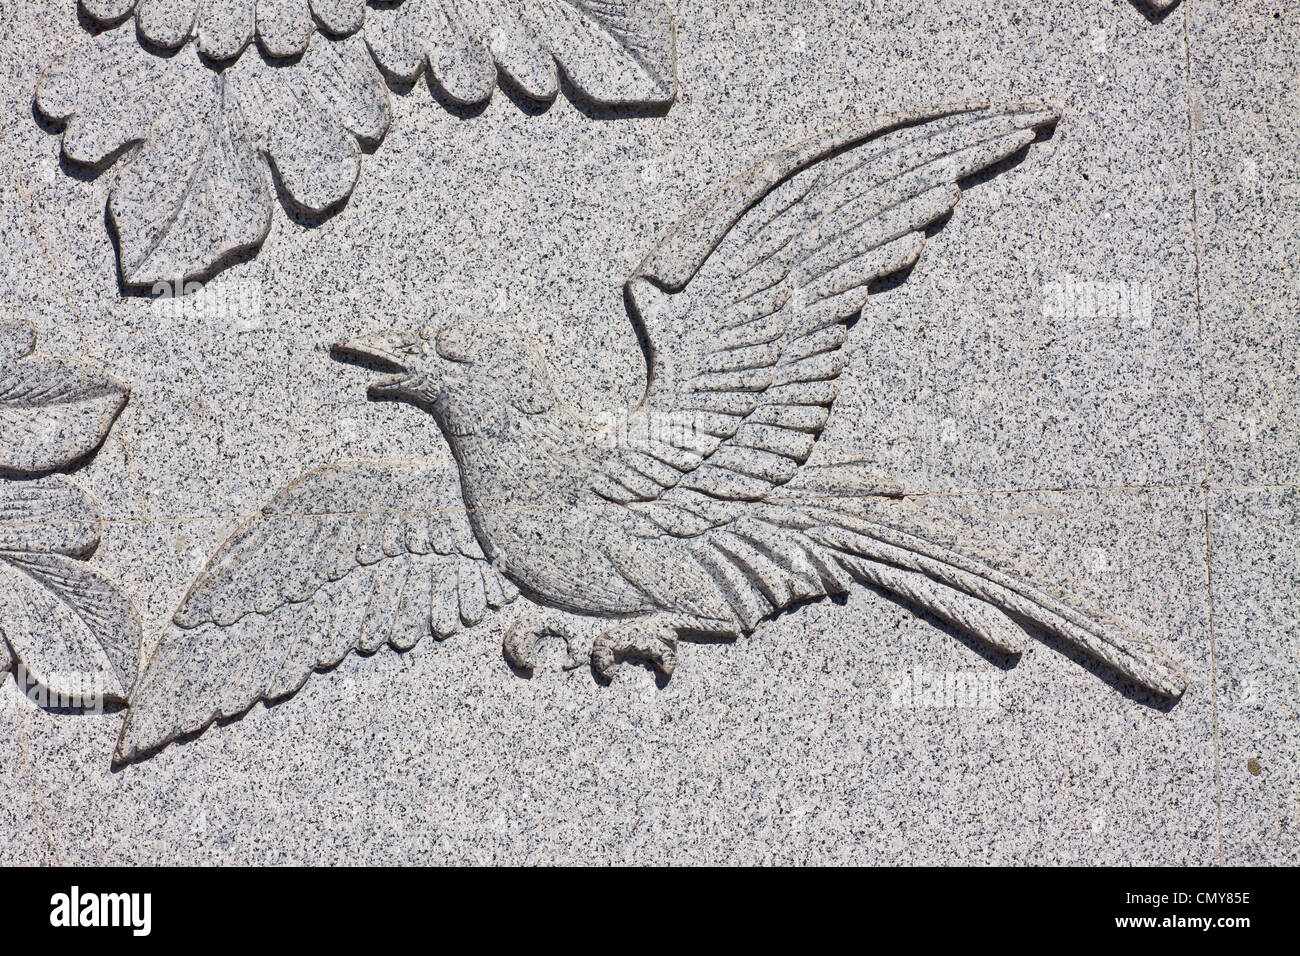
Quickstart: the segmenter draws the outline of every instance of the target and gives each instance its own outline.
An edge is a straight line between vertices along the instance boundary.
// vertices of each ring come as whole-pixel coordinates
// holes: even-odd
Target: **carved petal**
[[[141,630],[139,618],[129,599],[98,571],[66,556],[0,552],[0,628],[17,658],[21,660],[36,681],[53,692],[66,695],[82,694],[89,689],[101,690],[106,699],[123,701],[135,675]]]
[[[279,121],[266,129],[266,145],[287,192],[297,207],[310,214],[323,214],[338,206],[350,193],[360,172],[361,153],[354,139],[332,119],[303,85],[275,87],[272,98]]]
[[[56,470],[70,465],[98,448],[127,399],[127,387],[98,368],[64,361],[26,359],[0,367],[0,471],[30,475]]]
[[[105,25],[117,23],[133,11],[137,0],[80,0],[81,6],[87,15],[98,23]]]
[[[391,118],[387,91],[380,73],[369,54],[363,40],[358,37],[336,42],[319,42],[312,45],[297,68],[295,78],[324,106],[331,117],[363,142],[376,144],[386,134]]]
[[[366,9],[364,0],[311,0],[311,9],[318,21],[330,32],[337,35],[350,35],[360,29],[364,21]]]
[[[268,56],[285,57],[298,55],[307,48],[315,28],[307,0],[257,0],[256,9],[257,33],[262,46]]]
[[[56,553],[83,559],[93,552],[99,543],[99,519],[97,504],[76,485],[62,476],[53,476],[30,481],[11,481],[0,484],[0,552]]]
[[[140,0],[136,13],[136,19],[140,34],[148,41],[165,49],[175,49],[185,44],[193,33],[198,11],[199,0]]]
[[[12,668],[14,663],[14,659],[5,639],[0,631],[0,674],[8,673]]]
[[[532,98],[539,101],[548,101],[554,98],[558,89],[557,69],[554,58],[530,26],[517,16],[510,16],[508,10],[503,10],[487,33],[492,54],[500,71]]]
[[[497,69],[534,99],[545,100],[555,96],[557,60],[576,90],[588,99],[608,105],[670,103],[676,96],[675,45],[671,15],[661,0],[407,0],[398,7],[373,9],[366,30],[366,39],[380,67],[394,80],[413,81],[426,61],[436,84],[454,101],[464,104],[480,104],[490,96]]]
[[[544,0],[531,8],[533,26],[548,45],[575,87],[591,100],[610,105],[629,103],[654,104],[670,103],[676,96],[675,43],[672,18],[666,6],[658,0]]]
[[[396,82],[409,83],[414,81],[424,69],[425,47],[420,38],[422,28],[427,26],[426,18],[430,16],[427,0],[409,0],[399,8],[377,8],[371,11],[370,20],[364,35],[366,43],[375,61],[387,77]]]
[[[160,104],[184,98],[174,58],[156,57],[143,50],[136,41],[134,28],[128,24],[88,41],[51,66],[41,80],[34,99],[38,110],[52,121],[65,124],[62,143],[64,155],[76,163],[99,166],[130,144],[149,135]]]
[[[238,56],[252,39],[255,23],[254,0],[202,0],[202,9],[198,31],[198,46],[204,54],[218,61],[230,60]]]
[[[248,120],[258,123],[258,141],[270,156],[290,198],[301,209],[316,214],[326,213],[344,201],[350,194],[360,170],[361,154],[357,141],[376,142],[386,133],[390,118],[386,87],[359,37],[338,42],[313,42],[300,61],[278,69],[250,56],[239,63],[231,81]]]

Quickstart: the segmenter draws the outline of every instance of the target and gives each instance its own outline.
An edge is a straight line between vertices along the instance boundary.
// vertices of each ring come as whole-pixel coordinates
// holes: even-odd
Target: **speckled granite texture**
[[[1058,127],[1015,166],[973,182],[905,280],[877,289],[848,339],[839,399],[819,443],[825,454],[869,457],[882,475],[1015,552],[1061,588],[1102,594],[1108,607],[1153,633],[1190,680],[1180,701],[1162,706],[1049,641],[1009,661],[869,589],[781,614],[738,642],[682,642],[671,682],[628,664],[604,687],[586,667],[565,671],[562,644],[543,642],[532,678],[503,660],[504,610],[446,641],[350,657],[291,697],[115,770],[110,763],[124,715],[41,710],[6,676],[0,699],[0,863],[639,862],[1300,863],[1300,624],[1300,373],[1297,369],[1296,211],[1300,200],[1300,29],[1283,0],[1159,3],[975,0],[675,3],[678,95],[671,108],[595,108],[578,93],[541,102],[510,88],[474,110],[389,80],[387,132],[355,153],[361,170],[341,204],[319,216],[278,188],[262,242],[181,301],[124,292],[105,214],[122,167],[91,173],[62,157],[58,130],[32,106],[45,67],[87,33],[72,3],[23,1],[0,10],[0,317],[31,324],[42,355],[81,362],[130,385],[130,397],[98,452],[68,475],[98,506],[98,549],[83,561],[136,603],[147,657],[210,555],[250,515],[306,471],[345,459],[409,459],[446,453],[434,418],[409,405],[365,400],[366,373],[331,358],[331,342],[487,313],[508,319],[536,341],[558,391],[591,416],[636,400],[646,374],[620,285],[695,200],[758,158],[846,121],[958,101],[1047,102],[1062,112]],[[247,30],[213,34],[214,49],[235,51]]]

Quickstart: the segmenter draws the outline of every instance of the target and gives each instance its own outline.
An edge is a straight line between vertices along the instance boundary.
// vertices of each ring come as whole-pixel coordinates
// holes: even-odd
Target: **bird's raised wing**
[[[608,453],[590,486],[601,498],[620,503],[675,498],[683,493],[754,501],[790,479],[809,455],[835,398],[848,322],[863,308],[870,283],[911,266],[923,247],[926,228],[941,220],[958,201],[961,181],[1017,153],[1057,118],[1055,111],[1039,105],[995,106],[975,105],[880,121],[841,130],[773,155],[725,184],[689,214],[629,279],[626,295],[650,363],[648,385],[644,400],[611,435]]]
[[[222,546],[185,598],[136,683],[117,758],[126,761],[182,735],[202,730],[214,720],[239,715],[259,700],[272,701],[295,693],[315,669],[333,666],[351,651],[373,652],[385,643],[407,650],[430,632],[442,639],[514,600],[519,591],[486,561],[468,521],[455,464],[449,461],[346,462],[310,473],[280,493]]]

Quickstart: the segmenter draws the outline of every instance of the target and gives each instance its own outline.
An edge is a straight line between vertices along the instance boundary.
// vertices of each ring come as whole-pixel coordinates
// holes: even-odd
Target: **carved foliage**
[[[54,694],[72,698],[92,689],[110,700],[124,700],[135,674],[141,628],[132,602],[103,575],[85,563],[99,544],[98,507],[92,498],[66,477],[48,474],[84,458],[98,448],[127,399],[127,387],[96,368],[32,355],[36,336],[25,322],[0,322],[0,458],[6,471],[29,479],[0,481],[0,672],[21,661],[31,678]]]
[[[453,102],[473,106],[489,99],[500,73],[534,100],[548,101],[558,94],[557,63],[583,97],[604,104],[669,104],[676,95],[675,52],[671,15],[661,0],[455,0],[409,0],[393,8],[374,10],[366,31],[366,39],[383,71],[395,80],[413,81],[427,68],[433,81]]]
[[[119,24],[52,65],[37,90],[36,107],[51,121],[64,124],[63,151],[69,160],[98,169],[138,144],[109,197],[109,214],[119,237],[119,263],[123,284],[135,287],[202,277],[262,243],[269,231],[277,177],[289,205],[312,216],[333,212],[347,200],[360,172],[361,147],[381,141],[390,123],[388,92],[375,60],[392,79],[413,80],[425,70],[453,102],[479,105],[491,97],[499,72],[534,99],[550,100],[558,90],[557,62],[580,95],[602,104],[668,104],[676,95],[672,17],[660,0],[417,0],[371,9],[358,0],[212,0],[81,0],[85,13],[102,24]],[[256,34],[264,55],[240,56]],[[157,53],[186,47],[193,36],[198,42],[169,57]]]
[[[84,563],[99,543],[96,502],[62,475],[32,481],[0,484],[0,633],[33,679],[53,693],[69,698],[95,688],[111,700],[124,700],[135,676],[141,624],[129,599],[100,572]]]
[[[57,470],[74,463],[96,450],[127,401],[127,387],[98,368],[62,360],[34,357],[35,336],[30,326],[20,321],[0,321],[0,473],[30,476]]]
[[[80,0],[81,7],[88,16],[102,25],[115,25],[131,14],[141,38],[163,49],[176,49],[194,37],[200,50],[213,60],[224,61],[239,57],[255,36],[268,55],[286,57],[303,53],[318,27],[339,37],[355,33],[364,22],[366,10],[365,0]]]
[[[255,38],[268,57],[294,57],[306,51],[317,31],[338,39],[364,30],[379,62],[392,77],[413,81],[427,62],[435,79],[456,102],[477,103],[489,98],[499,70],[534,99],[551,99],[557,92],[556,60],[581,94],[599,103],[670,103],[675,93],[675,55],[671,14],[662,0],[409,0],[368,8],[364,0],[79,0],[87,16],[105,26],[117,25],[132,13],[139,37],[156,47],[173,51],[194,38],[202,55],[219,64],[238,59]]]
[[[349,196],[360,170],[360,144],[377,142],[388,129],[389,107],[383,82],[359,39],[313,44],[301,60],[274,66],[258,57],[247,57],[221,73],[199,67],[190,51],[165,59],[142,49],[127,26],[106,34],[49,69],[37,92],[37,106],[46,116],[66,124],[63,152],[77,163],[100,167],[133,143],[141,144],[110,193],[109,211],[119,236],[122,277],[129,286],[201,275],[243,250],[259,246],[268,231],[274,191],[271,168],[282,184],[289,202],[303,211],[319,215],[337,207]]]

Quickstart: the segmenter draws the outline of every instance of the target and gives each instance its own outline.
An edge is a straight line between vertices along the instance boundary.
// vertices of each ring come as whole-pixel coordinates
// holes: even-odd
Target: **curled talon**
[[[503,653],[509,663],[519,670],[534,672],[536,665],[536,650],[538,642],[544,637],[561,637],[565,642],[569,657],[564,669],[570,670],[579,665],[573,654],[573,646],[577,636],[568,627],[554,617],[538,609],[534,609],[516,619],[508,629],[503,639]]]
[[[630,660],[638,660],[650,663],[667,679],[672,678],[677,662],[678,631],[670,624],[647,622],[642,620],[623,623],[607,629],[596,638],[591,651],[591,664],[597,675],[606,681],[613,681],[618,663]]]

